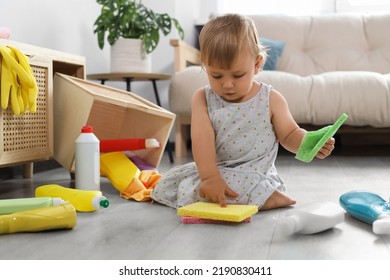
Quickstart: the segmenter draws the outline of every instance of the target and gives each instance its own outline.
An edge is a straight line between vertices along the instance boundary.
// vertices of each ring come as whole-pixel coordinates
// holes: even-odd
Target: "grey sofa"
[[[289,105],[292,115],[299,124],[310,126],[322,126],[334,123],[343,112],[349,115],[343,129],[352,133],[358,133],[370,131],[389,133],[390,123],[390,35],[387,31],[390,25],[390,14],[374,15],[352,14],[328,14],[326,15],[298,16],[276,15],[251,15],[259,31],[260,38],[279,44],[279,53],[269,45],[274,69],[264,69],[257,75],[256,80],[270,84],[284,95]],[[175,155],[180,158],[186,154],[191,111],[190,103],[192,92],[208,83],[206,75],[199,64],[199,51],[182,41],[170,40],[175,50],[175,74],[171,81],[169,93],[170,110],[176,114]]]

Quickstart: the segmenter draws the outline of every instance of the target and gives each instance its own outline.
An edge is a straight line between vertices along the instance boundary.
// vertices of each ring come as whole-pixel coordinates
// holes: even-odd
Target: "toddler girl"
[[[292,153],[296,153],[304,136],[306,131],[298,126],[291,115],[286,101],[282,95],[268,84],[255,82],[254,76],[260,71],[266,60],[265,48],[260,44],[257,31],[252,20],[244,15],[228,14],[211,19],[203,28],[199,38],[202,63],[210,84],[197,90],[192,97],[191,140],[194,162],[175,167],[162,177],[151,194],[152,199],[160,203],[176,208],[199,201],[218,202],[223,208],[227,204],[249,204],[256,205],[262,210],[288,206],[296,202],[286,194],[285,184],[278,174],[275,165],[279,143]],[[317,154],[317,158],[325,158],[333,151],[335,139],[331,137]]]

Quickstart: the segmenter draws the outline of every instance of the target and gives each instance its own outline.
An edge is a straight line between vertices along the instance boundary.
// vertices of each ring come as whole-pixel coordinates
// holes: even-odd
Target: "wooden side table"
[[[103,86],[106,81],[126,81],[126,90],[130,92],[131,90],[131,83],[139,81],[148,81],[152,82],[155,96],[157,105],[161,107],[161,103],[159,94],[156,82],[160,80],[169,80],[172,76],[168,74],[154,73],[150,73],[128,72],[120,72],[116,73],[103,73],[91,74],[87,75],[87,79],[94,80],[99,80]],[[171,164],[174,162],[171,148],[171,144],[168,138],[167,149],[169,156]]]
[[[172,76],[168,74],[154,73],[148,73],[128,72],[124,73],[120,72],[121,73],[105,73],[93,74],[87,75],[87,78],[91,80],[99,80],[103,86],[106,81],[126,81],[126,90],[131,92],[131,83],[138,81],[148,81],[152,82],[157,105],[161,106],[161,103],[157,86],[156,81],[163,80],[169,80]]]

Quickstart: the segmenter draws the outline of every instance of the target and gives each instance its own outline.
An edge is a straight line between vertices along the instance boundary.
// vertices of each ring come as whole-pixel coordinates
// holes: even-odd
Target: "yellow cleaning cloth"
[[[191,204],[178,208],[177,213],[180,216],[187,216],[201,218],[217,220],[229,221],[236,222],[240,222],[258,212],[258,207],[255,205],[239,205],[229,204],[225,207],[221,207],[220,204],[215,203],[201,202],[197,202],[192,204]]]
[[[147,201],[151,200],[150,194],[161,177],[161,176],[156,170],[146,170],[140,171],[136,165],[122,152],[113,152],[109,153],[106,153],[100,156],[100,169],[101,175],[107,177],[115,188],[120,192],[120,196],[127,199],[133,199],[137,201]]]
[[[155,187],[162,175],[157,172],[158,171],[152,170],[142,170],[138,178],[136,176],[124,191],[120,193],[120,196],[127,199],[133,199],[137,201],[147,201],[151,200],[150,193]]]

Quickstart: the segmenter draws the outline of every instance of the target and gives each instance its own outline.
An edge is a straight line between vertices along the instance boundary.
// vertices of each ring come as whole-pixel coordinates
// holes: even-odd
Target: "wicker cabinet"
[[[34,114],[27,111],[24,115],[14,115],[10,108],[4,110],[0,109],[0,167],[23,164],[23,177],[32,177],[33,171],[33,162],[36,161],[50,159],[54,154],[54,140],[53,127],[54,123],[53,114],[53,75],[57,72],[81,78],[85,78],[85,58],[48,49],[29,45],[12,41],[0,39],[0,46],[11,45],[30,57],[30,64],[35,76],[38,87],[37,110]]]

